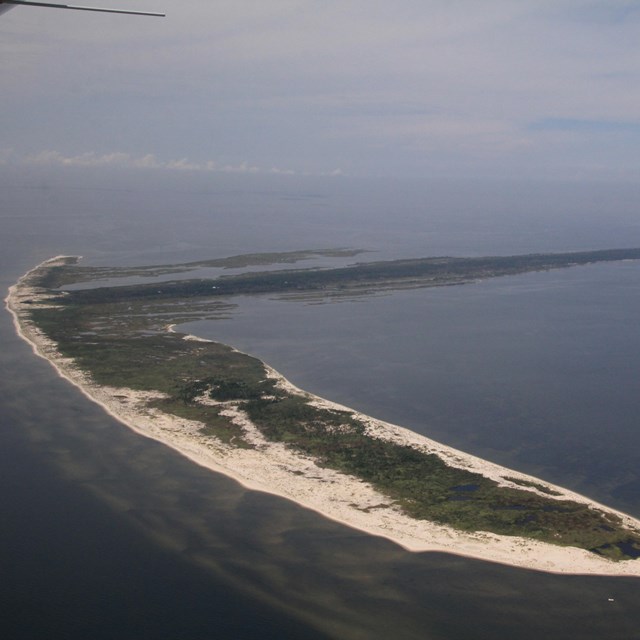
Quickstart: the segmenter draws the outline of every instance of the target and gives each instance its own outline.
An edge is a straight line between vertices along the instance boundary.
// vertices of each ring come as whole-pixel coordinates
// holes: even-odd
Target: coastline
[[[52,342],[26,319],[26,311],[43,298],[42,292],[29,287],[29,276],[44,266],[52,266],[70,256],[59,256],[44,262],[27,272],[9,291],[5,304],[12,315],[15,329],[19,336],[30,344],[34,353],[48,361],[60,375],[78,388],[87,397],[135,432],[163,443],[200,465],[233,478],[248,489],[264,491],[289,499],[324,516],[370,534],[384,537],[413,552],[438,551],[524,568],[556,573],[622,576],[640,576],[640,559],[615,562],[581,549],[557,546],[528,539],[481,532],[467,533],[450,527],[408,517],[387,503],[389,499],[360,480],[316,465],[311,459],[288,449],[282,444],[267,442],[243,415],[230,409],[227,415],[249,433],[255,449],[239,449],[199,434],[199,423],[171,416],[144,405],[153,394],[96,385],[68,359],[61,356]],[[440,444],[405,428],[380,421],[300,390],[268,366],[269,375],[290,391],[304,395],[320,406],[346,410],[366,422],[369,434],[436,453],[450,465],[481,473],[511,487],[506,477],[533,482],[561,493],[557,499],[575,500],[620,516],[630,526],[640,529],[640,521],[575,493]],[[202,339],[185,335],[184,339]]]

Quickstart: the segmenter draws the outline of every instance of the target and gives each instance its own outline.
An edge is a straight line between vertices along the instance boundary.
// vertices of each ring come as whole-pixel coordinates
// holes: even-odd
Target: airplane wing
[[[164,17],[165,13],[158,13],[116,9],[91,7],[76,5],[70,5],[57,3],[39,2],[35,2],[23,0],[0,0],[0,13],[4,12],[16,5],[42,7],[64,9],[87,11],[113,13],[136,15],[143,15],[147,16]]]

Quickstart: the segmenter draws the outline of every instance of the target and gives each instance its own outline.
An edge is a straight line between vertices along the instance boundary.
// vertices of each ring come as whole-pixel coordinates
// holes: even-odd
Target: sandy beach
[[[61,356],[54,343],[28,320],[28,310],[44,300],[45,291],[32,288],[29,276],[42,266],[52,266],[64,261],[63,255],[43,263],[23,276],[10,290],[5,302],[12,315],[17,333],[32,346],[34,353],[50,362],[59,375],[80,389],[84,395],[135,432],[163,443],[200,465],[233,478],[247,488],[281,496],[332,519],[370,534],[384,537],[413,552],[435,551],[451,553],[519,567],[556,573],[622,576],[640,576],[640,559],[614,562],[580,549],[547,544],[528,539],[482,532],[468,533],[427,521],[410,518],[389,503],[389,499],[358,479],[316,465],[313,460],[289,449],[284,444],[268,442],[241,411],[231,405],[224,408],[224,413],[244,430],[254,449],[238,449],[200,433],[200,423],[177,418],[145,405],[153,394],[97,385],[70,360]],[[482,474],[504,485],[524,489],[507,480],[511,478],[537,483],[559,493],[551,499],[578,501],[620,516],[628,527],[640,531],[640,521],[565,489],[448,447],[401,427],[377,420],[298,389],[273,369],[267,368],[269,376],[277,380],[277,384],[291,392],[304,395],[317,405],[349,411],[365,422],[369,435],[410,446],[439,455],[447,464]],[[184,339],[199,339],[193,335]]]

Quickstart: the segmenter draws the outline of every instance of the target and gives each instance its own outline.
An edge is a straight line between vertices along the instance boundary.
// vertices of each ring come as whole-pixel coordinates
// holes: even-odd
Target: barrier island
[[[640,521],[568,490],[458,451],[398,426],[389,424],[298,389],[266,364],[227,345],[180,333],[176,327],[185,322],[226,316],[233,307],[236,294],[324,298],[372,294],[400,289],[460,285],[487,278],[611,261],[640,259],[640,249],[468,258],[443,257],[358,263],[343,267],[284,268],[304,260],[357,257],[361,251],[336,249],[250,255],[173,265],[130,267],[82,267],[79,257],[59,256],[34,267],[11,288],[6,301],[20,335],[62,375],[131,429],[162,442],[200,464],[233,477],[246,486],[280,495],[360,530],[388,538],[413,551],[442,551],[549,572],[640,576]],[[270,268],[227,275],[223,269],[266,267]],[[212,277],[189,278],[191,271],[216,270]]]

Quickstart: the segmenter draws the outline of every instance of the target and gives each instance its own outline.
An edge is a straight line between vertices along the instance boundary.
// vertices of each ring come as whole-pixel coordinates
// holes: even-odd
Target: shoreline
[[[369,534],[384,537],[412,552],[444,552],[517,567],[561,574],[579,574],[640,577],[640,559],[614,562],[582,549],[549,544],[526,538],[481,532],[467,533],[448,526],[411,518],[387,503],[389,499],[361,480],[316,465],[312,459],[288,449],[283,444],[268,442],[240,411],[229,409],[227,415],[248,433],[255,449],[239,449],[199,434],[200,423],[168,415],[145,406],[147,399],[161,395],[96,385],[69,359],[62,357],[53,343],[24,316],[35,300],[43,300],[43,291],[29,287],[28,278],[39,269],[73,257],[57,256],[31,269],[10,288],[4,304],[12,315],[17,334],[31,346],[33,352],[49,362],[60,376],[78,388],[88,398],[99,405],[111,416],[135,432],[165,444],[199,465],[232,478],[248,489],[266,492],[291,500],[328,518]],[[265,363],[269,376],[290,391],[304,395],[319,406],[345,410],[366,422],[368,434],[437,453],[447,464],[480,473],[507,486],[515,486],[506,477],[537,483],[562,495],[552,498],[578,501],[621,517],[627,525],[640,530],[640,521],[628,515],[597,503],[584,496],[449,447],[399,426],[380,421],[299,389]],[[195,336],[182,336],[187,340],[203,340]],[[33,302],[29,305],[23,304],[26,298]]]

